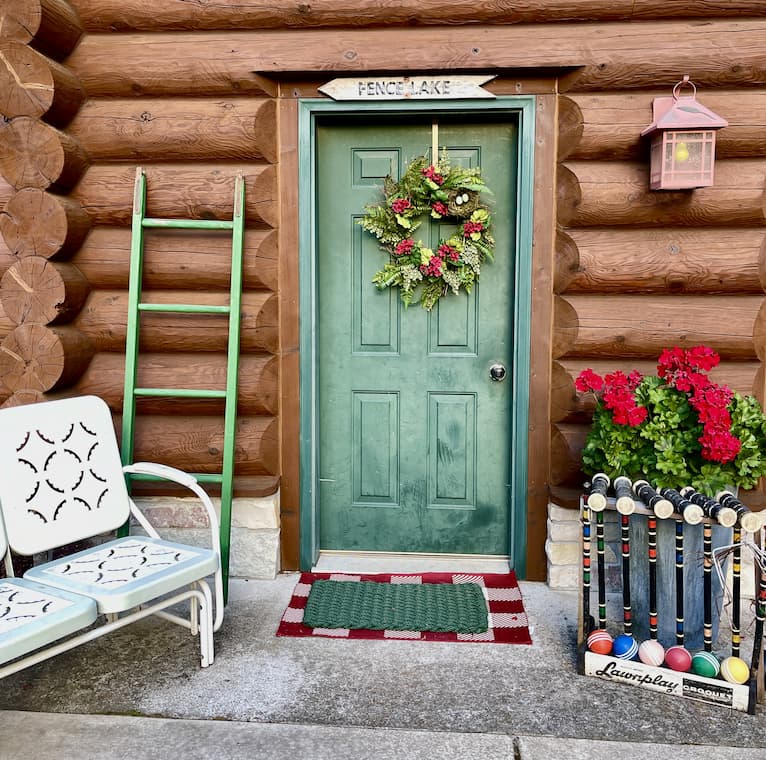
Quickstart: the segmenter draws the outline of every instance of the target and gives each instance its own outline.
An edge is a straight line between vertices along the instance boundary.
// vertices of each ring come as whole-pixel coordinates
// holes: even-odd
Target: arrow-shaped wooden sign
[[[494,94],[480,87],[495,77],[491,75],[456,75],[438,76],[404,76],[382,77],[340,78],[332,80],[317,89],[335,100],[427,100],[495,98]]]

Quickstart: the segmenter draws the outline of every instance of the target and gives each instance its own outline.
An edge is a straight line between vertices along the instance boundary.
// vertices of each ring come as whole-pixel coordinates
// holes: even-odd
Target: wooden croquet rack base
[[[740,711],[755,714],[756,704],[764,702],[765,682],[763,648],[764,643],[763,620],[758,621],[754,638],[749,680],[743,684],[732,684],[720,678],[708,678],[689,672],[679,672],[666,667],[655,667],[636,660],[626,660],[612,656],[598,654],[589,650],[586,643],[588,634],[598,626],[591,614],[590,594],[592,590],[590,579],[592,572],[597,569],[590,562],[590,544],[595,545],[595,538],[589,531],[586,538],[584,518],[587,510],[589,521],[594,515],[585,505],[586,495],[581,500],[581,517],[583,521],[583,564],[580,580],[578,636],[578,673],[669,695],[681,697]],[[765,596],[766,582],[756,563],[756,588],[761,599]],[[636,502],[636,514],[650,514],[643,504]],[[615,499],[610,497],[607,501],[607,511],[615,511]]]

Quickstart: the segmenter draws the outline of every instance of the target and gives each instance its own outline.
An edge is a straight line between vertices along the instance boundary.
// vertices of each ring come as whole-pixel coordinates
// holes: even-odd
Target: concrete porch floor
[[[233,581],[224,625],[216,638],[216,662],[208,670],[199,668],[195,643],[185,630],[161,620],[146,620],[0,681],[0,758],[172,757],[177,750],[185,757],[243,757],[294,758],[298,752],[309,758],[381,757],[530,758],[692,758],[703,757],[751,759],[766,757],[766,706],[759,705],[756,716],[576,675],[575,662],[577,594],[552,590],[540,583],[520,582],[534,642],[531,646],[278,638],[274,634],[298,576],[286,573],[271,581]],[[58,750],[46,755],[47,741]],[[101,745],[90,743],[98,735]]]

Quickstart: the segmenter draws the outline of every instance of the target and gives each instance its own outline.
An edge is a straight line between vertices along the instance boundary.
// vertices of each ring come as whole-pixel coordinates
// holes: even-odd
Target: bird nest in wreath
[[[411,162],[398,182],[386,176],[383,188],[384,202],[367,206],[365,215],[358,222],[378,239],[389,260],[375,275],[372,281],[381,290],[391,287],[399,288],[401,299],[406,306],[415,301],[428,311],[442,298],[451,292],[457,294],[463,289],[470,293],[481,272],[481,267],[486,259],[492,260],[495,242],[491,234],[491,214],[481,196],[492,193],[483,180],[479,168],[452,167],[445,156],[436,164],[430,164],[425,156]],[[426,215],[456,227],[455,233],[432,248],[414,235]]]

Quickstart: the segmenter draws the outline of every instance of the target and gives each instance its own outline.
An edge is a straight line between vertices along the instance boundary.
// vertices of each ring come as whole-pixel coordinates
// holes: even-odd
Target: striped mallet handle
[[[653,514],[647,515],[647,537],[648,559],[649,587],[648,606],[649,604],[649,630],[650,638],[656,640],[658,636],[657,588],[657,517]]]
[[[741,644],[741,551],[742,529],[740,523],[733,528],[732,540],[734,547],[732,558],[732,604],[731,627],[731,652],[732,656],[739,657]]]
[[[658,494],[652,486],[646,480],[637,480],[633,485],[634,494],[649,508],[653,511],[655,516],[661,519],[666,519],[672,516],[675,510],[672,503]]]
[[[590,616],[591,565],[591,511],[586,502],[582,499],[582,537],[583,541],[582,564],[583,596],[583,642],[587,639],[591,627]]]
[[[687,498],[683,497],[677,490],[670,488],[661,488],[659,492],[661,496],[671,502],[674,508],[675,513],[682,516],[684,521],[691,525],[701,524],[704,514],[702,507],[693,503]]]
[[[743,530],[749,533],[757,533],[763,526],[763,521],[759,513],[752,513],[749,508],[735,497],[731,492],[723,490],[716,495],[716,499],[722,506],[732,508],[737,514],[739,518],[739,524]]]
[[[684,522],[682,518],[675,521],[675,559],[676,581],[676,645],[684,645],[684,532]]]
[[[622,564],[623,610],[624,634],[632,634],[632,616],[630,562],[630,515],[635,511],[635,503],[632,493],[632,485],[630,479],[624,476],[620,476],[615,479],[614,484],[616,499],[616,508],[620,515],[621,533]]]
[[[712,541],[712,522],[705,522],[703,529],[703,626],[704,651],[712,652],[713,644],[712,601],[712,572],[713,564]]]
[[[712,520],[716,520],[721,526],[729,528],[734,526],[738,517],[736,511],[728,507],[724,507],[717,501],[697,491],[692,486],[687,486],[680,490],[681,495],[688,499],[693,503],[699,505],[703,510],[704,515]]]
[[[601,512],[607,507],[607,491],[610,484],[610,480],[608,476],[603,473],[598,473],[593,476],[587,501],[588,507],[595,512]]]

